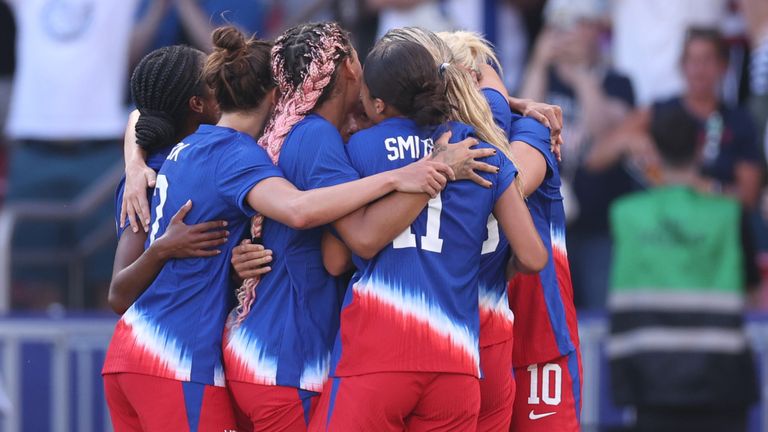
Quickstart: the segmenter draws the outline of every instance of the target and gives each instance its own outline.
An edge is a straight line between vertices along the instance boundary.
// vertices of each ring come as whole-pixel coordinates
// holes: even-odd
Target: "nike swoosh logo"
[[[532,420],[537,420],[546,417],[556,414],[556,412],[551,412],[539,414],[535,414],[533,410],[531,410],[529,414],[529,419]]]

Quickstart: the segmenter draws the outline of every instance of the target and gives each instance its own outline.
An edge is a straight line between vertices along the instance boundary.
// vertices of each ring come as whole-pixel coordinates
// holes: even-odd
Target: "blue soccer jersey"
[[[338,327],[339,308],[336,279],[328,274],[324,267],[321,252],[322,227],[299,231],[273,220],[265,220],[262,232],[263,243],[273,251],[272,270],[262,278],[257,288],[258,295],[246,319],[238,326],[228,329],[224,353],[226,379],[259,384],[289,386],[319,392],[327,379],[330,362],[330,353]],[[342,138],[335,126],[318,115],[310,114],[291,129],[282,146],[278,163],[287,179],[303,190],[335,185],[360,178],[349,164]]]
[[[514,329],[513,363],[516,367],[545,362],[570,353],[578,347],[578,330],[569,268],[565,243],[565,218],[558,162],[550,148],[550,131],[538,121],[512,113],[506,99],[497,90],[483,88],[483,93],[490,106],[497,124],[507,132],[510,141],[522,141],[534,148],[544,157],[547,167],[547,172],[541,184],[526,200],[535,226],[549,254],[549,259],[544,269],[539,273],[517,275],[509,286],[509,305],[517,319]],[[499,256],[505,251],[498,251],[484,258],[481,276],[495,288],[491,291],[498,295],[507,284],[491,284],[504,271]],[[481,338],[490,344],[504,336],[498,332],[500,319],[489,319],[481,331]]]
[[[488,219],[499,197],[513,183],[517,170],[501,154],[488,158],[488,162],[500,168],[499,174],[481,174],[494,184],[489,190],[468,181],[452,182],[422,211],[413,224],[371,260],[358,260],[360,266],[345,297],[339,333],[334,349],[333,376],[345,376],[388,371],[421,371],[459,373],[479,376],[478,317],[478,281],[479,261]],[[405,166],[429,154],[439,131],[421,129],[411,120],[397,117],[388,119],[371,128],[354,134],[347,147],[352,166],[364,177]],[[472,134],[472,128],[452,122],[453,143]]]
[[[514,315],[509,306],[507,287],[506,267],[511,255],[509,244],[507,239],[501,231],[495,218],[491,214],[488,221],[486,238],[488,239],[483,245],[480,262],[480,271],[478,279],[479,308],[480,316],[480,346],[484,347],[512,339],[513,333]],[[512,115],[508,102],[501,93],[493,89],[485,88],[482,92],[489,104],[496,124],[508,135],[511,126]]]
[[[558,163],[550,148],[549,130],[538,122],[530,118],[513,115],[509,138],[513,141],[522,141],[533,147],[541,153],[547,163],[547,173],[542,183],[526,200],[535,226],[549,254],[549,259],[543,270],[535,274],[518,274],[512,282],[509,291],[510,305],[517,318],[514,333],[513,362],[516,367],[524,367],[532,364],[545,362],[570,353],[577,349],[579,344],[576,312],[573,301],[573,294],[565,240],[565,216]],[[576,366],[571,365],[573,375],[577,374]]]
[[[215,257],[172,259],[166,263],[154,281],[126,312],[118,322],[107,352],[103,373],[136,373],[219,386],[225,385],[221,359],[221,344],[225,318],[232,305],[228,294],[231,253],[223,253]],[[184,221],[189,224],[213,220],[227,220],[229,232],[242,233],[254,212],[245,202],[248,192],[260,181],[269,177],[283,177],[281,172],[251,137],[231,129],[203,124],[197,131],[172,149],[159,173],[152,203],[152,222],[147,245],[164,233],[172,216],[190,199],[194,206]],[[229,252],[240,239],[233,234],[221,249]]]

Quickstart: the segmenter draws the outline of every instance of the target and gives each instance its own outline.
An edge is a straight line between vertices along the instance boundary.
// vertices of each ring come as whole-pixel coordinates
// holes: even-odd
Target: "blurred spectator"
[[[740,0],[742,14],[747,22],[748,34],[752,51],[750,59],[750,108],[758,129],[759,136],[764,138],[768,116],[768,2],[761,0]]]
[[[139,9],[139,18],[131,45],[131,63],[135,64],[147,53],[160,47],[178,44],[188,44],[208,52],[212,49],[210,32],[216,27],[225,24],[235,25],[247,34],[257,34],[264,38],[267,17],[269,10],[266,0],[143,0]]]
[[[761,186],[762,162],[752,119],[746,109],[729,107],[720,102],[718,90],[727,66],[728,48],[717,30],[693,28],[688,33],[682,53],[682,69],[686,84],[685,92],[679,96],[654,104],[649,108],[636,112],[618,129],[596,144],[586,163],[591,170],[598,171],[609,169],[622,162],[650,184],[658,181],[658,156],[649,134],[652,119],[656,111],[677,108],[683,109],[697,121],[700,135],[704,137],[699,169],[701,173],[707,180],[710,190],[736,197],[741,202],[750,221],[753,238],[760,222],[756,215]],[[750,270],[748,274],[750,284],[758,283],[758,277],[754,255],[746,258]]]
[[[0,58],[0,142],[2,142],[2,132],[4,132],[8,109],[10,101],[12,79],[15,68],[15,42],[16,28],[14,18],[8,4],[0,3],[0,50],[3,54]]]
[[[678,66],[686,28],[693,26],[702,26],[717,27],[725,13],[726,0],[612,0],[613,44],[613,55],[616,67],[631,78],[636,90],[638,104],[644,106],[656,100],[674,95],[683,90],[683,80]]]
[[[379,17],[379,24],[377,38],[383,36],[388,30],[401,27],[414,26],[422,27],[436,32],[452,30],[455,26],[441,4],[441,0],[367,0],[368,6],[374,11],[378,11]]]
[[[542,10],[545,0],[444,0],[444,7],[455,29],[473,31],[484,35],[486,40],[492,43],[504,73],[503,80],[510,93],[517,93],[521,85],[530,43],[535,36],[540,31]]]
[[[342,26],[351,33],[354,47],[355,46],[359,56],[362,61],[374,45],[378,30],[378,14],[369,7],[368,0],[333,0],[333,14]]]
[[[610,133],[623,120],[634,104],[634,95],[630,81],[610,68],[602,58],[600,48],[601,20],[605,11],[603,3],[593,0],[576,2],[554,1],[545,8],[546,27],[537,40],[521,92],[521,97],[544,101],[562,106],[564,119],[564,139],[562,172],[566,195],[575,195],[577,202],[566,196],[566,210],[571,220],[568,230],[568,246],[576,304],[580,307],[593,308],[604,308],[607,291],[611,253],[611,246],[607,220],[608,206],[613,199],[640,187],[620,165],[599,173],[591,173],[583,168],[582,161],[595,141]],[[573,192],[568,194],[571,185]]]
[[[7,142],[4,133],[11,93],[13,75],[15,68],[15,42],[16,28],[14,18],[9,6],[5,3],[0,2],[0,50],[3,54],[0,58],[0,204],[7,193]]]
[[[616,246],[610,297],[611,331],[606,350],[611,361],[611,380],[615,402],[636,407],[636,430],[640,432],[733,432],[746,431],[748,407],[758,399],[756,374],[743,325],[745,277],[743,269],[741,209],[738,200],[699,192],[707,180],[700,177],[700,168],[707,147],[699,145],[699,123],[681,105],[669,105],[654,112],[652,134],[661,159],[660,186],[622,198],[611,207],[611,224]]]
[[[13,10],[18,29],[17,50],[17,66],[6,132],[13,143],[10,166],[8,202],[47,200],[70,202],[121,160],[121,141],[127,114],[122,102],[128,68],[128,55],[136,4],[134,0],[6,0]],[[20,223],[15,234],[14,252],[55,247],[68,251],[110,217],[108,201],[99,217],[85,218],[78,225],[43,223]],[[44,278],[51,289],[59,293],[67,279],[62,275],[50,275],[38,270],[41,262],[37,262],[33,271],[28,271],[19,277],[38,286],[40,278]],[[111,253],[98,254],[103,260],[85,266],[91,277],[109,282]]]

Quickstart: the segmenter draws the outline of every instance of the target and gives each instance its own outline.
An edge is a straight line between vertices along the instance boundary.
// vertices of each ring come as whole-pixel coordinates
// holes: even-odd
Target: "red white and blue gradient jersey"
[[[493,188],[487,189],[468,181],[451,182],[437,198],[432,199],[409,228],[370,260],[357,259],[358,269],[345,296],[338,339],[334,347],[332,375],[337,377],[380,372],[411,371],[457,373],[479,376],[479,344],[478,277],[480,254],[485,237],[487,221],[497,200],[514,181],[518,170],[499,153],[486,161],[500,168],[499,174],[481,174],[493,183]],[[371,128],[356,133],[349,141],[347,148],[352,166],[364,177],[405,166],[429,154],[441,130],[419,128],[412,120],[398,117],[388,119]],[[452,142],[461,140],[474,133],[470,126],[451,122]]]
[[[225,318],[232,305],[230,290],[230,253],[223,253],[215,257],[178,259],[169,260],[149,287],[138,298],[119,320],[108,349],[102,373],[134,373],[217,386],[224,386],[221,350]],[[152,202],[152,222],[147,245],[163,234],[171,218],[187,200],[192,200],[194,206],[184,220],[188,225],[213,220],[227,220],[229,232],[238,233],[244,231],[255,212],[245,202],[248,192],[263,179],[270,177],[282,177],[281,171],[273,165],[265,151],[250,137],[231,129],[202,124],[197,131],[173,148],[159,172]],[[240,238],[232,234],[220,250],[231,251]]]
[[[509,304],[515,316],[513,351],[513,363],[515,367],[522,367],[537,363],[542,363],[568,354],[577,349],[579,345],[576,312],[573,301],[573,294],[565,240],[565,219],[558,162],[550,149],[550,130],[535,120],[511,113],[507,101],[494,90],[483,89],[498,123],[506,123],[505,116],[511,116],[508,132],[510,141],[522,141],[537,149],[545,159],[547,166],[547,173],[542,183],[536,191],[528,197],[527,204],[535,226],[549,252],[549,259],[544,269],[536,274],[518,274],[509,285]]]
[[[484,347],[507,341],[513,338],[514,315],[509,306],[507,287],[506,267],[511,255],[509,244],[493,215],[490,215],[487,225],[486,241],[483,245],[478,282],[480,320],[480,346]],[[490,89],[481,90],[488,101],[493,113],[496,124],[507,133],[511,124],[512,116],[509,106],[504,97],[498,91]]]
[[[272,270],[264,276],[257,287],[257,297],[246,319],[238,326],[229,328],[224,349],[226,378],[230,380],[267,385],[289,386],[319,392],[327,378],[330,365],[330,353],[338,329],[339,303],[337,292],[337,280],[326,272],[322,261],[321,246],[323,227],[299,231],[273,220],[265,220],[262,232],[263,243],[273,251]],[[278,165],[286,177],[299,189],[306,190],[324,186],[333,186],[360,177],[349,164],[342,138],[335,126],[320,116],[311,114],[293,127],[282,145]]]

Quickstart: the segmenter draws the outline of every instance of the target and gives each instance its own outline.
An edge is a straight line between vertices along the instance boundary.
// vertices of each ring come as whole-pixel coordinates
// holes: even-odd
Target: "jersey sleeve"
[[[523,117],[511,124],[509,137],[510,141],[522,141],[538,150],[545,159],[550,173],[554,171],[557,167],[557,160],[551,150],[551,145],[550,130],[539,122],[531,118]]]
[[[272,177],[284,177],[280,169],[273,164],[264,149],[253,143],[245,143],[240,140],[228,151],[221,155],[214,171],[215,181],[220,195],[226,202],[238,208],[249,217],[255,215],[255,211],[246,204],[245,200],[248,193],[254,186],[264,179]]]
[[[518,173],[516,166],[505,156],[499,152],[496,157],[498,161],[499,172],[497,173],[495,181],[493,182],[494,194],[494,204],[500,198],[509,187],[513,186],[514,181]]]
[[[310,188],[328,187],[360,179],[360,175],[353,167],[350,160],[341,137],[336,130],[331,131],[327,131],[317,128],[317,143],[313,146],[315,150],[312,155],[306,155],[312,159],[307,179]]]
[[[488,103],[491,109],[494,121],[505,133],[509,134],[510,128],[512,121],[512,113],[507,99],[497,90],[490,88],[483,88],[482,92]]]

